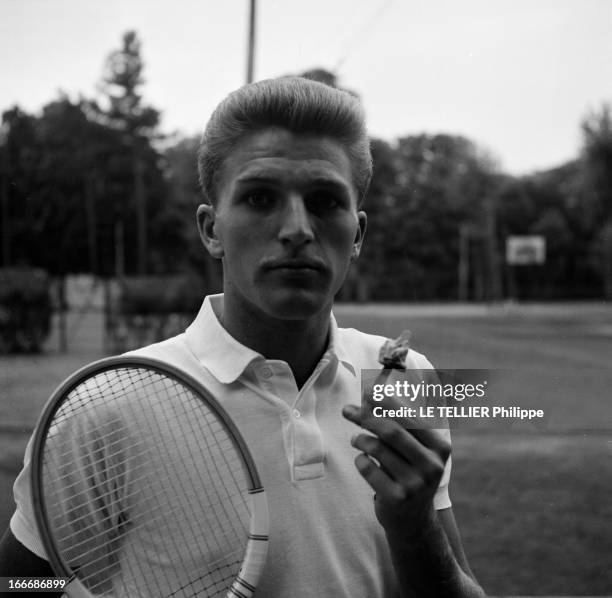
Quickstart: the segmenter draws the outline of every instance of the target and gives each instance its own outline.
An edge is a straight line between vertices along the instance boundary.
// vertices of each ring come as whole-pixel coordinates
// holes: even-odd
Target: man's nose
[[[311,217],[302,196],[298,194],[293,194],[286,199],[284,209],[281,216],[282,220],[279,232],[279,240],[284,243],[294,245],[299,245],[310,242],[314,239],[314,233],[311,221]]]

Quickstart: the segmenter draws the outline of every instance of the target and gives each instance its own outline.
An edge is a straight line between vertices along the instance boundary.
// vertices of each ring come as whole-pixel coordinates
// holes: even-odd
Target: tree
[[[139,90],[144,83],[143,73],[144,63],[141,54],[141,43],[135,31],[128,31],[123,35],[121,48],[110,53],[106,60],[101,88],[107,99],[109,106],[103,113],[104,121],[112,128],[124,131],[132,138],[137,137],[151,140],[157,135],[156,130],[159,123],[160,112],[149,106],[144,105]]]
[[[136,258],[137,264],[136,269],[139,274],[144,274],[147,270],[148,238],[151,225],[150,218],[155,212],[155,206],[150,206],[151,183],[159,188],[161,181],[161,170],[158,163],[159,157],[152,144],[157,137],[156,129],[159,123],[159,111],[143,103],[140,88],[144,82],[143,75],[144,63],[141,56],[141,43],[135,31],[128,31],[123,35],[121,48],[112,52],[107,58],[101,87],[106,97],[107,105],[106,109],[102,108],[96,103],[91,104],[93,113],[107,126],[121,133],[124,147],[120,155],[131,174],[132,182],[131,202],[125,197],[126,207],[117,214],[116,227],[119,235],[123,237],[123,231],[131,228],[129,220],[134,216],[133,227],[136,231],[137,245]]]
[[[612,214],[612,110],[611,104],[604,104],[600,110],[590,113],[582,122],[583,145],[581,158],[583,191],[589,214],[592,223],[598,223],[607,222]]]
[[[105,210],[95,207],[91,184],[96,172],[104,169],[104,155],[112,155],[112,141],[101,126],[88,120],[81,101],[73,103],[65,96],[45,106],[40,117],[28,115],[16,108],[4,113],[3,120],[6,137],[1,149],[5,168],[2,178],[9,181],[7,199],[10,209],[10,253],[13,264],[26,264],[41,267],[54,274],[93,270],[98,258],[96,237],[102,233]]]
[[[386,298],[392,293],[392,289],[388,288],[392,282],[387,276],[381,275],[381,270],[388,256],[388,240],[391,234],[389,228],[393,225],[396,209],[396,199],[395,192],[398,173],[395,158],[395,148],[389,143],[380,139],[371,139],[371,148],[374,170],[369,190],[363,206],[368,216],[368,224],[366,234],[366,238],[360,258],[357,263],[359,268],[360,283],[362,290],[360,299],[367,300],[378,297]]]
[[[2,113],[2,134],[0,148],[0,173],[2,180],[1,192],[2,210],[2,264],[6,267],[23,263],[23,258],[17,250],[19,237],[23,234],[26,226],[25,217],[26,205],[30,184],[30,173],[37,160],[39,153],[36,147],[36,140],[35,119],[16,106]]]
[[[40,115],[29,115],[16,107],[3,113],[0,140],[0,183],[2,247],[3,265],[30,265],[44,268],[55,276],[73,272],[89,272],[108,277],[121,270],[127,273],[142,272],[145,258],[148,266],[161,273],[175,270],[182,222],[167,199],[167,186],[164,176],[165,160],[155,147],[158,136],[155,132],[159,116],[156,110],[143,105],[138,89],[142,81],[139,41],[134,33],[124,35],[122,48],[109,57],[104,77],[108,100],[104,107],[94,101],[81,98],[75,101],[64,95],[46,105]],[[117,252],[116,247],[121,229],[126,233],[125,251]],[[146,196],[146,223],[143,215],[145,192]],[[137,237],[140,241],[137,245],[128,242]]]
[[[202,194],[199,188],[196,159],[199,142],[199,137],[188,137],[180,140],[166,149],[164,153],[166,165],[165,170],[169,192],[168,209],[179,224],[176,228],[179,235],[168,249],[171,255],[176,255],[175,263],[183,262],[185,268],[195,272],[203,279],[205,285],[209,292],[219,292],[222,287],[222,271],[220,262],[210,256],[203,246],[197,231],[195,216],[196,208],[202,201]]]
[[[383,264],[390,270],[382,275],[395,281],[395,288],[391,290],[393,299],[412,299],[453,298],[457,296],[459,252],[459,231],[461,223],[470,223],[474,229],[479,229],[484,240],[488,234],[486,218],[485,203],[497,185],[497,176],[491,163],[471,141],[458,135],[422,135],[399,138],[394,151],[396,182],[391,192],[392,200],[387,200],[390,217],[387,223],[386,256]],[[487,298],[487,276],[488,266],[486,249],[482,248],[479,299]]]
[[[582,122],[583,146],[581,159],[582,173],[581,181],[584,219],[591,233],[591,241],[590,248],[592,260],[600,272],[606,298],[612,299],[612,252],[609,239],[612,228],[612,111],[611,104],[604,104],[600,109],[589,114]]]

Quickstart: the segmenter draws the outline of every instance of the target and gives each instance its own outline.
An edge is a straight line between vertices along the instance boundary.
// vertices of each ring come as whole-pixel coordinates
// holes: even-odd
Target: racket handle
[[[227,598],[249,598],[253,594],[266,559],[268,546],[269,512],[265,492],[261,490],[250,493],[251,507],[251,521],[248,541],[244,561],[238,576],[227,594]]]
[[[66,595],[70,598],[92,598],[92,595],[86,588],[79,580],[78,578],[74,577],[63,589],[65,595]]]

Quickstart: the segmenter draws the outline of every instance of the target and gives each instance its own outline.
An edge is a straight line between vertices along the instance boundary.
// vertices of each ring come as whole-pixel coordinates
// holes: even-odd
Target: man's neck
[[[299,389],[310,376],[327,348],[330,322],[330,310],[326,309],[303,320],[281,320],[253,311],[245,310],[243,305],[238,306],[233,302],[224,298],[222,314],[217,314],[222,324],[229,334],[241,343],[271,360],[281,360],[287,362],[294,376]]]

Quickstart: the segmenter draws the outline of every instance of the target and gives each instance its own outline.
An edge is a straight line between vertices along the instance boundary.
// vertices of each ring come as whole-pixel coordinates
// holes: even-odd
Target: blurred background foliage
[[[442,133],[403,136],[393,141],[372,139],[375,175],[365,205],[369,218],[367,241],[362,257],[349,276],[339,298],[352,301],[497,300],[510,296],[517,299],[612,298],[612,127],[610,105],[604,105],[585,116],[582,124],[582,150],[575,160],[544,172],[518,177],[504,173],[485,150],[463,136]],[[61,94],[38,114],[28,114],[16,106],[3,112],[0,134],[1,266],[41,268],[57,279],[72,273],[89,273],[104,279],[131,276],[182,274],[197,277],[208,293],[221,289],[220,265],[207,257],[197,237],[194,212],[200,200],[195,161],[198,139],[161,135],[159,128],[160,113],[141,97],[144,63],[138,35],[131,30],[105,61],[97,98],[72,99]],[[507,235],[544,235],[548,246],[546,266],[507,267],[504,255]],[[334,74],[319,68],[301,74],[339,87]],[[459,272],[461,258],[470,263],[463,283]]]

